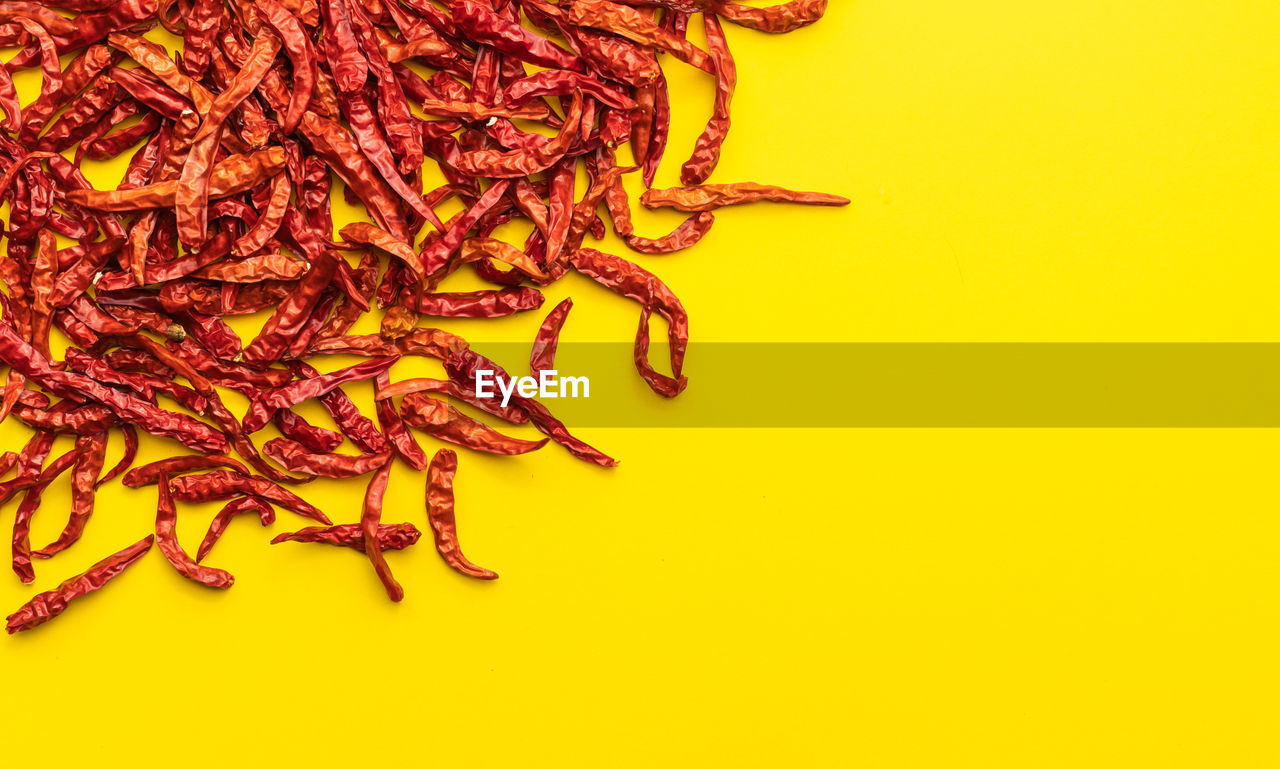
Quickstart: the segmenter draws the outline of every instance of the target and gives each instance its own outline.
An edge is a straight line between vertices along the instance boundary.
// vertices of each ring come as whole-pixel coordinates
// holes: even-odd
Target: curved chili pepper
[[[149,535],[138,542],[96,563],[83,573],[64,581],[56,589],[38,594],[12,614],[7,617],[7,632],[12,634],[30,629],[53,619],[65,611],[71,601],[100,589],[147,553],[154,541],[154,536]]]
[[[75,464],[77,457],[77,451],[70,451],[57,459],[41,472],[37,480],[29,486],[16,513],[11,537],[12,567],[23,583],[33,582],[35,577],[31,561],[32,555],[30,543],[30,523],[35,513],[39,508],[43,492],[52,481]]]
[[[183,550],[176,537],[176,507],[170,492],[168,477],[162,473],[158,480],[159,494],[158,498],[155,535],[159,548],[171,565],[183,576],[193,581],[213,588],[226,589],[232,586],[235,577],[223,570],[200,565]]]
[[[535,377],[545,370],[553,370],[556,351],[561,330],[573,305],[572,299],[567,298],[550,311],[539,328],[532,346],[530,357],[530,368]]]
[[[94,509],[94,499],[99,477],[105,463],[105,454],[108,435],[104,432],[78,436],[76,442],[74,467],[72,473],[72,502],[71,513],[64,529],[54,542],[31,554],[37,558],[49,558],[78,541]]]
[[[256,513],[260,519],[261,525],[265,527],[275,523],[275,513],[272,507],[257,497],[247,496],[228,502],[215,516],[204,538],[198,548],[195,560],[199,564],[221,537],[233,518],[237,515],[245,513]]]
[[[457,470],[457,455],[449,449],[441,449],[434,456],[429,467],[426,485],[426,504],[428,520],[432,530],[437,551],[449,566],[463,575],[484,580],[498,579],[496,573],[473,564],[463,554],[458,541],[454,508],[453,480]]]
[[[226,470],[216,470],[196,475],[185,475],[168,482],[174,498],[188,502],[202,502],[250,494],[278,506],[327,525],[332,523],[325,514],[309,503],[275,483],[268,480]],[[159,481],[163,481],[167,478],[162,472]]]
[[[525,454],[541,448],[550,440],[528,441],[509,437],[465,415],[442,401],[417,393],[405,397],[401,405],[400,414],[408,424],[430,434],[438,439],[486,453],[505,455]]]
[[[370,481],[364,500],[360,525],[363,536],[364,550],[371,562],[390,599],[394,602],[403,601],[404,594],[403,589],[395,579],[383,556],[379,531],[384,497],[388,485],[392,460],[388,457]]]

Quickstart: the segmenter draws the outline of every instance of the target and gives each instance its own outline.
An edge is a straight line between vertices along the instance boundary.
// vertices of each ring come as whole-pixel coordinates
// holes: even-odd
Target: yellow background
[[[1277,437],[1270,431],[595,430],[582,435],[624,461],[611,473],[575,461],[556,448],[514,460],[463,455],[456,487],[465,552],[503,577],[482,585],[450,573],[426,543],[388,557],[408,596],[393,606],[359,554],[304,544],[265,545],[270,535],[306,524],[285,512],[271,533],[238,519],[207,561],[237,575],[226,594],[186,583],[154,552],[117,582],[39,630],[0,641],[6,765],[105,764],[118,753],[144,765],[414,765],[488,767],[1058,767],[1275,766],[1279,536],[1275,513]],[[726,210],[703,245],[672,257],[642,257],[687,303],[696,340],[1276,341],[1280,273],[1275,222],[1280,191],[1280,6],[1273,2],[835,0],[822,24],[782,38],[729,28],[741,75],[732,132],[716,181],[748,179],[846,194],[847,210],[760,207]],[[38,561],[35,587],[0,579],[0,607],[8,609],[150,531],[155,493],[110,486],[81,544],[52,561]],[[549,292],[576,299],[564,339],[630,339],[636,307],[572,277]],[[677,103],[673,141],[659,183],[670,184],[710,108],[710,80],[670,61]],[[422,476],[397,467],[384,519],[424,525]],[[357,520],[362,481],[303,488],[338,521]],[[452,326],[473,339],[530,339],[541,315]],[[49,490],[35,526],[39,545],[62,527],[66,481]],[[193,550],[216,506],[183,506],[179,534]],[[26,429],[9,421],[0,430],[5,448],[19,447]],[[162,457],[170,446],[149,440],[140,462]],[[641,216],[648,233],[670,226],[671,217]],[[824,383],[825,397],[839,407],[839,383]],[[100,184],[122,169],[90,169]]]

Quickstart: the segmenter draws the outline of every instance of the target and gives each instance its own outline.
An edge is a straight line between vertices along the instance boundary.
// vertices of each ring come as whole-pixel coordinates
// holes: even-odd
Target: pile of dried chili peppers
[[[485,580],[497,576],[462,556],[454,522],[452,484],[458,457],[448,448],[429,456],[409,428],[474,451],[519,455],[554,441],[582,460],[609,467],[615,460],[572,436],[543,404],[518,396],[506,404],[475,395],[476,370],[503,371],[449,332],[421,324],[423,318],[490,318],[537,309],[543,287],[574,270],[641,305],[634,364],[651,388],[666,397],[681,393],[688,328],[685,308],[663,282],[631,261],[583,246],[586,237],[603,238],[602,203],[618,236],[637,253],[662,255],[692,246],[708,232],[718,207],[762,200],[844,206],[845,198],[748,183],[708,184],[727,134],[737,73],[721,22],[771,33],[788,32],[819,20],[827,0],[797,0],[763,8],[713,0],[0,0],[0,46],[19,49],[0,69],[0,196],[11,208],[3,230],[0,358],[8,367],[0,411],[35,430],[22,452],[0,456],[0,504],[20,496],[12,533],[12,569],[29,584],[37,560],[50,558],[78,541],[93,512],[95,488],[119,476],[128,487],[157,486],[155,532],[27,603],[7,619],[10,634],[41,624],[124,571],[155,544],[179,574],[212,588],[230,587],[233,575],[201,563],[234,516],[249,513],[270,525],[279,507],[318,524],[273,540],[335,544],[364,552],[393,601],[403,595],[382,554],[417,543],[419,529],[380,520],[393,461],[426,471],[426,515],[439,555],[460,573]],[[712,116],[681,171],[682,188],[650,189],[667,145],[671,110],[662,64],[667,55],[716,79]],[[341,525],[285,487],[312,479],[370,476],[360,522]],[[29,530],[44,488],[69,471],[73,505],[63,533],[45,547],[32,547]],[[621,177],[638,171],[645,183],[642,205],[690,213],[672,233],[654,239],[636,234]],[[177,503],[226,500],[194,558],[176,540]],[[82,161],[127,155],[129,164],[116,190],[95,190],[80,171]],[[549,368],[570,302],[551,311],[534,342],[531,369]],[[452,407],[448,397],[508,423],[531,423],[547,437],[537,442],[512,438]],[[442,360],[448,378],[393,380],[388,371],[402,355]],[[347,200],[367,209],[369,220],[333,231],[329,195],[335,175]],[[187,452],[134,468],[139,430],[172,440]],[[668,322],[671,375],[658,372],[648,360],[650,314]],[[43,84],[35,101],[20,105],[11,74],[38,66]],[[372,380],[378,405],[373,419],[356,409],[342,386]],[[495,287],[484,291],[440,292],[441,281],[464,268]],[[244,344],[224,318],[269,312],[257,337]],[[325,354],[359,355],[363,362],[322,375],[305,360]],[[517,218],[533,224],[528,240],[514,245],[491,237],[498,227]],[[309,424],[293,408],[315,398],[331,416],[337,430]],[[374,304],[382,310],[380,334],[352,335],[351,328]],[[157,25],[184,41],[175,55],[142,36]],[[252,403],[242,419],[226,409],[218,388],[238,391]],[[58,434],[74,434],[75,448],[45,464]],[[124,458],[105,469],[108,436],[124,441]],[[429,159],[447,183],[424,191],[422,171]],[[693,18],[705,27],[705,51],[685,36]],[[57,361],[49,340],[55,326],[71,342]],[[282,435],[257,446],[252,435],[270,423]],[[464,209],[443,222],[435,210],[451,198]]]

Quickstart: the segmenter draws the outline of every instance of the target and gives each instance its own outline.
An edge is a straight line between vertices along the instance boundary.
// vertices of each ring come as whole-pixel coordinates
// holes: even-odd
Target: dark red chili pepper
[[[152,545],[155,536],[150,535],[127,548],[96,563],[85,572],[61,583],[56,589],[38,594],[7,618],[7,632],[12,634],[33,628],[53,619],[65,611],[71,601],[100,589],[145,555]]]
[[[426,485],[426,504],[428,520],[433,533],[437,551],[450,567],[464,575],[483,580],[492,580],[498,577],[496,573],[473,564],[463,555],[457,536],[454,506],[453,481],[457,467],[456,453],[448,449],[441,449],[434,456],[429,467]]]
[[[554,308],[548,314],[541,325],[532,346],[530,358],[530,368],[535,377],[545,370],[554,370],[554,360],[561,330],[573,305],[572,299],[565,299]]]
[[[403,589],[395,579],[382,553],[381,541],[379,535],[383,503],[389,480],[392,461],[389,456],[381,467],[375,472],[368,486],[364,500],[361,521],[361,529],[363,534],[364,550],[371,562],[390,599],[395,602],[401,601],[404,596]]]
[[[288,409],[280,409],[273,414],[273,422],[280,431],[283,436],[299,443],[316,453],[326,453],[331,452],[344,441],[343,436],[337,432],[312,425],[296,413]]]
[[[400,414],[408,424],[430,434],[438,439],[486,453],[505,455],[523,454],[542,448],[549,439],[545,438],[539,441],[528,441],[509,437],[465,415],[442,401],[417,393],[405,397],[401,405]]]
[[[32,555],[30,543],[30,523],[41,502],[42,493],[52,481],[76,463],[77,451],[70,451],[58,458],[40,473],[38,480],[28,488],[18,508],[13,525],[12,538],[12,567],[23,583],[31,583],[35,577],[31,561]]]
[[[72,476],[72,503],[70,516],[64,529],[54,542],[32,554],[35,558],[49,558],[78,541],[93,512],[95,495],[99,477],[105,462],[105,453],[107,445],[107,433],[82,434],[77,438],[75,448],[75,460]]]
[[[799,192],[775,186],[750,183],[730,184],[675,188],[664,190],[647,190],[642,196],[641,201],[644,206],[652,209],[669,207],[688,212],[710,211],[722,207],[763,201],[796,203],[825,206],[843,206],[851,203],[847,198],[823,193]]]
[[[234,582],[234,576],[223,570],[200,565],[183,550],[176,537],[176,507],[170,491],[168,476],[161,474],[158,484],[159,495],[158,500],[155,533],[159,548],[169,562],[182,576],[206,586],[221,589],[228,589]]]
[[[198,548],[195,560],[198,563],[203,560],[225,531],[235,516],[244,513],[256,513],[260,519],[261,525],[265,527],[275,523],[275,513],[272,507],[257,497],[247,496],[228,502],[215,516],[204,538]]]
[[[196,475],[189,475],[176,478],[169,482],[173,496],[179,500],[189,502],[202,502],[250,494],[278,506],[327,525],[332,523],[324,513],[293,493],[268,480],[226,470],[216,470]],[[160,480],[164,481],[166,477],[162,472]]]
[[[361,524],[344,524],[325,527],[308,527],[295,532],[280,534],[271,540],[271,545],[287,541],[311,543],[321,543],[352,548],[362,553],[366,552],[363,528]],[[421,533],[416,527],[409,523],[399,524],[378,524],[377,533],[380,550],[403,550],[413,545],[420,539]]]

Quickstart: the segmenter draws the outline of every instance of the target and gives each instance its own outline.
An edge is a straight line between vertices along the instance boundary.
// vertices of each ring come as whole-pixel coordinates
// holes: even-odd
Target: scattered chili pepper
[[[542,403],[517,395],[508,401],[476,395],[476,371],[489,368],[503,385],[512,378],[448,329],[418,326],[423,318],[497,318],[542,307],[545,288],[574,270],[641,305],[633,356],[639,375],[659,394],[682,391],[689,318],[673,292],[647,269],[582,245],[605,236],[602,202],[622,242],[640,253],[669,255],[706,237],[719,207],[759,201],[846,205],[846,198],[751,183],[708,184],[725,146],[738,71],[721,22],[772,33],[796,30],[823,17],[826,0],[795,0],[761,8],[722,0],[363,0],[1,1],[0,43],[20,49],[0,70],[0,203],[7,203],[7,252],[0,260],[0,362],[8,366],[0,409],[36,432],[20,453],[1,453],[0,504],[22,493],[12,537],[13,566],[23,580],[34,578],[31,559],[54,556],[80,539],[94,508],[95,489],[119,477],[128,488],[158,484],[156,537],[167,560],[184,576],[213,587],[230,587],[231,574],[199,565],[235,515],[255,511],[267,525],[279,507],[329,525],[328,516],[284,486],[371,474],[359,524],[310,528],[277,538],[338,544],[364,551],[393,601],[404,595],[381,553],[417,542],[417,528],[379,523],[394,461],[428,472],[428,514],[441,556],[465,575],[493,578],[458,552],[450,489],[457,455],[444,449],[431,458],[410,427],[443,441],[491,453],[522,454],[554,441],[585,461],[610,468],[616,461],[575,437]],[[715,78],[713,113],[680,175],[684,188],[651,189],[669,140],[672,112],[662,53]],[[95,590],[150,548],[150,537],[33,601],[10,618],[10,632],[46,621],[77,596]],[[44,488],[70,468],[72,503],[65,528],[49,546],[31,552],[29,530]],[[651,238],[636,234],[624,178],[636,172],[645,185],[640,204],[690,213],[671,233]],[[226,500],[193,560],[176,541],[177,503]],[[535,373],[551,370],[570,299],[549,312],[535,338],[529,364]],[[513,424],[530,423],[547,437],[536,442],[509,437],[453,408],[446,397]],[[402,355],[441,360],[448,378],[392,381],[388,369]],[[191,452],[137,467],[138,429],[173,440]],[[115,188],[94,189],[79,165],[128,154],[127,169]],[[647,360],[652,313],[668,322],[671,375],[659,374]],[[348,203],[364,206],[368,217],[334,232],[331,191],[335,176]],[[360,411],[343,387],[373,379],[377,422]],[[11,75],[38,68],[39,94],[22,105]],[[243,342],[225,318],[263,312],[261,331]],[[333,419],[336,430],[310,424],[294,411],[315,399]],[[444,285],[456,271],[469,271],[495,288],[460,292]],[[345,369],[322,375],[306,362],[317,355],[354,355]],[[181,56],[141,36],[156,23],[182,40]],[[226,407],[218,388],[234,389],[251,404],[242,421]],[[44,466],[57,435],[75,434],[76,448]],[[104,474],[106,448],[119,429],[124,455]],[[379,334],[350,333],[376,303]],[[504,224],[529,222],[524,243],[506,242]],[[427,160],[444,176],[444,185],[423,191]],[[702,14],[705,45],[685,35],[694,14]],[[252,436],[270,423],[282,433],[259,448]],[[462,207],[445,222],[436,211],[450,200]],[[635,166],[618,164],[628,142]],[[348,439],[356,453],[336,453]]]
[[[30,629],[53,619],[65,611],[71,601],[100,589],[147,553],[154,541],[154,536],[149,535],[138,542],[96,563],[83,573],[64,581],[56,589],[38,594],[7,618],[7,632],[12,634]]]
[[[545,370],[553,370],[556,351],[561,330],[573,305],[572,299],[565,299],[548,313],[538,331],[531,349],[530,362],[530,368],[535,377]]]
[[[669,207],[688,212],[710,211],[722,207],[763,201],[796,203],[825,206],[844,206],[851,202],[847,199],[839,196],[822,193],[792,191],[781,187],[751,183],[734,183],[675,188],[660,190],[651,189],[642,194],[641,202],[645,207],[653,209]]]
[[[176,537],[177,510],[169,487],[168,476],[161,474],[158,484],[159,494],[157,510],[155,535],[160,549],[168,561],[182,576],[204,585],[220,589],[228,589],[234,582],[234,577],[223,570],[200,565],[183,550]]]
[[[378,536],[384,498],[389,480],[392,461],[389,456],[374,474],[366,491],[361,519],[361,527],[364,543],[364,549],[372,564],[390,599],[395,602],[401,601],[404,596],[403,590],[392,574],[390,568],[382,554],[381,542]]]
[[[426,504],[428,520],[433,533],[437,551],[450,567],[464,575],[484,580],[498,579],[496,573],[473,564],[463,554],[458,541],[454,507],[453,481],[457,468],[457,455],[449,449],[440,449],[433,458],[428,469],[426,488]]]
[[[280,534],[271,540],[271,545],[287,541],[311,543],[321,543],[352,548],[362,553],[366,552],[364,534],[362,524],[344,524],[324,527],[308,527],[295,532]],[[422,534],[416,527],[409,523],[399,524],[378,524],[377,533],[380,550],[403,550],[415,544]]]
[[[274,509],[267,503],[256,497],[246,496],[228,502],[215,516],[204,538],[198,548],[195,560],[198,563],[203,560],[225,531],[233,518],[237,515],[245,513],[256,513],[259,517],[262,526],[266,527],[274,523],[275,519]]]

